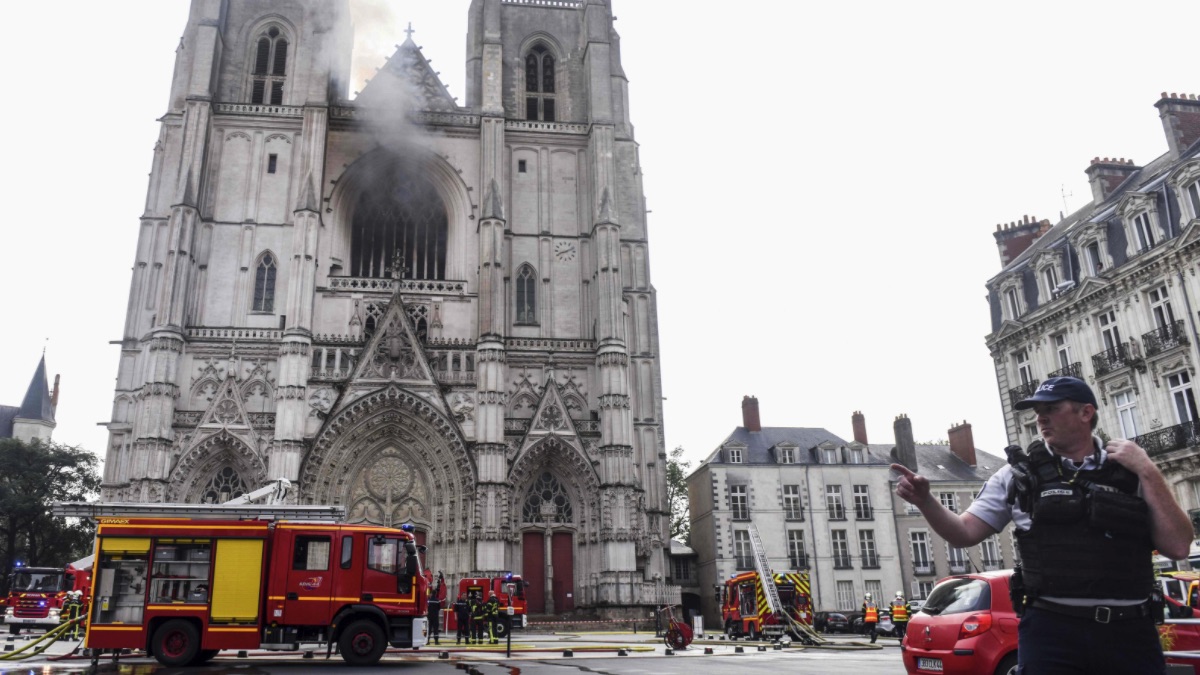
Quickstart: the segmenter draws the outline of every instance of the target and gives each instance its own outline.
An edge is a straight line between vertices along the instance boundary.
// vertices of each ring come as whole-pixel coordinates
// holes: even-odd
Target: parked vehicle
[[[837,612],[829,612],[823,611],[815,613],[814,622],[814,629],[819,632],[828,633],[850,633],[850,621],[844,614]]]
[[[510,601],[507,584],[514,584],[511,602],[513,613],[511,624],[514,629],[527,627],[527,603],[524,591],[526,584],[520,575],[505,573],[504,575],[493,577],[472,577],[461,579],[458,586],[458,593],[477,597],[480,602],[487,602],[491,596],[496,596],[502,611],[506,611]],[[457,618],[450,607],[457,595],[442,606],[446,617],[446,631],[457,631]],[[493,623],[493,634],[502,639],[507,636],[508,626],[504,617],[498,617]]]
[[[746,636],[753,640],[763,636],[781,636],[790,624],[787,619],[770,612],[765,599],[765,594],[758,572],[743,572],[732,577],[720,588],[718,597],[725,631],[728,636]],[[812,625],[810,586],[808,572],[774,573],[773,578],[782,606],[781,610],[787,612],[792,621],[805,625]],[[803,639],[798,635],[792,636],[797,639]]]
[[[931,673],[973,675],[980,674],[1015,675],[1017,662],[1017,618],[1009,601],[1009,581],[1011,570],[954,576],[941,580],[928,597],[922,611],[912,616],[901,647],[903,660],[908,673]]]
[[[91,556],[62,567],[18,567],[9,578],[9,591],[4,604],[4,621],[12,634],[19,634],[23,628],[51,629],[66,619],[64,608],[70,591],[81,591],[85,608],[89,599]]]
[[[897,634],[888,609],[878,610],[878,620],[876,628],[876,636],[893,637]],[[852,629],[854,633],[865,634],[869,631],[860,612],[860,615],[855,617],[852,621]]]

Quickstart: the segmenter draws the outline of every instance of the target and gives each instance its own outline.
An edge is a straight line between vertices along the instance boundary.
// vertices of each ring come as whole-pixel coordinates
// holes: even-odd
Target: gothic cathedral
[[[650,285],[644,195],[610,0],[473,0],[467,14],[466,105],[451,97],[410,35],[352,101],[347,98],[353,33],[347,0],[193,0],[153,161],[134,265],[105,466],[103,498],[109,501],[219,503],[281,476],[293,481],[298,502],[344,505],[350,521],[414,526],[428,547],[426,565],[449,578],[510,570],[524,575],[532,613],[625,608],[657,601],[669,541],[655,292]]]

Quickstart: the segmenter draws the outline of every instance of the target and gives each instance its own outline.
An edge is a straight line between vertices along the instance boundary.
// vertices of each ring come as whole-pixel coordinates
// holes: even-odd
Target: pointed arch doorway
[[[569,527],[573,522],[573,511],[570,498],[556,478],[548,471],[544,471],[531,487],[523,504],[522,517],[526,527],[522,534],[522,577],[527,582],[526,597],[528,612],[532,614],[565,613],[574,609],[574,533]]]

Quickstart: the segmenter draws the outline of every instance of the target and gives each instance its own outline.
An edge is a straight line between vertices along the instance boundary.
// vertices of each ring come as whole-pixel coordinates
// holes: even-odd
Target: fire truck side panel
[[[265,541],[258,539],[237,540],[225,539],[218,541],[214,571],[211,616],[213,624],[258,623],[262,602],[262,585]]]
[[[334,580],[331,566],[333,534],[338,528],[317,526],[294,526],[282,524],[276,526],[271,580],[277,589],[269,593],[272,601],[284,600],[282,617],[273,620],[281,624],[293,626],[323,626],[328,624],[333,596]],[[277,577],[282,583],[276,586]]]

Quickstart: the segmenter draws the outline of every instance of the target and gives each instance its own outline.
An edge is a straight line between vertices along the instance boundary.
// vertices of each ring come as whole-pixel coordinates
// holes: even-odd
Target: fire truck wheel
[[[493,624],[493,635],[498,639],[506,639],[508,632],[508,628],[505,621],[497,619]]]
[[[756,641],[760,639],[757,628],[755,624],[750,624],[748,631],[747,640]]]
[[[379,661],[387,646],[383,632],[377,623],[368,619],[361,619],[350,624],[342,633],[339,639],[339,649],[344,660],[351,665],[372,665]]]
[[[190,665],[200,652],[200,640],[195,626],[190,622],[182,620],[171,620],[161,625],[154,633],[151,644],[152,651],[156,659],[162,664],[168,666],[185,666]]]

